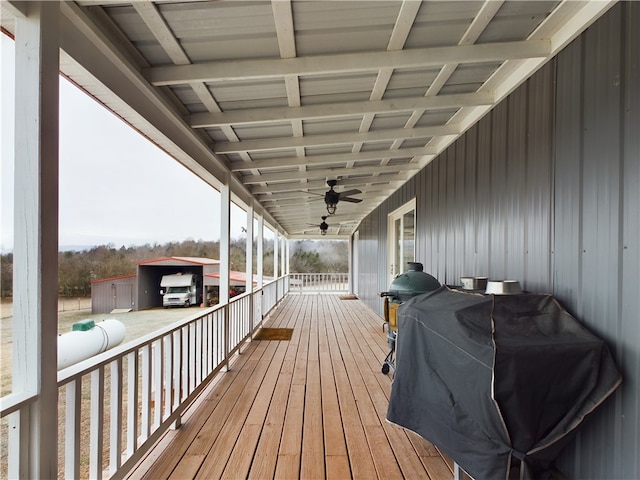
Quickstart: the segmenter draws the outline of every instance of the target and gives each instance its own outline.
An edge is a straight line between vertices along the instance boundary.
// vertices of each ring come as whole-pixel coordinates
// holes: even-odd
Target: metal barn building
[[[202,298],[209,306],[218,303],[220,281],[219,260],[197,257],[165,257],[141,262],[137,266],[137,274],[95,280],[91,282],[92,290],[92,313],[108,313],[116,309],[142,310],[162,306],[162,296],[160,292],[160,283],[163,275],[181,273],[189,273],[197,275],[198,281],[198,294],[202,293]],[[247,277],[245,272],[230,271],[229,284],[232,289],[232,294],[244,292]],[[253,285],[258,283],[254,274]]]
[[[207,290],[207,287],[217,286],[219,284],[208,280],[210,274],[219,272],[220,264],[219,260],[197,257],[168,257],[139,262],[137,268],[137,278],[138,288],[137,305],[135,310],[140,310],[162,306],[162,296],[160,293],[160,283],[163,275],[182,273],[189,273],[196,274],[199,281],[197,289],[200,293]]]
[[[163,275],[179,273],[191,273],[196,275],[199,280],[198,290],[199,294],[206,291],[213,295],[212,291],[219,286],[219,279],[211,276],[219,272],[219,260],[196,257],[165,257],[141,262],[137,266],[137,274],[119,277],[96,280],[92,282],[92,313],[108,313],[115,309],[123,309],[142,310],[162,306],[162,296],[160,292],[160,283]]]
[[[104,313],[108,313],[116,309],[135,309],[137,296],[138,285],[136,280],[137,276],[134,274],[129,275],[95,280],[91,282],[91,308],[92,314]]]

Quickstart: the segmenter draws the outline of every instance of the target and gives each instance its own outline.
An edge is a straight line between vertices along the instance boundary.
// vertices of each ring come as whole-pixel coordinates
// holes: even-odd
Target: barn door
[[[115,301],[115,309],[128,309],[132,308],[133,302],[133,285],[129,284],[116,284]]]

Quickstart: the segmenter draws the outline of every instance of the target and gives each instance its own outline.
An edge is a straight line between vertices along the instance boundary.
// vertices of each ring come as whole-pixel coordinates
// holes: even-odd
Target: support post
[[[289,264],[289,257],[288,252],[289,242],[287,238],[283,234],[282,241],[282,247],[281,274],[285,276],[288,272]]]
[[[254,290],[253,283],[253,241],[254,233],[253,229],[254,223],[254,206],[252,201],[247,210],[246,215],[246,285],[245,283],[246,291],[249,295],[248,315],[249,317],[249,331],[253,332],[254,326],[254,307],[253,294]]]
[[[353,295],[354,291],[354,266],[355,262],[354,251],[354,235],[350,235],[348,242],[348,279],[347,277],[348,285],[348,293]]]
[[[264,255],[264,218],[261,213],[258,217],[258,222],[257,253],[257,287],[261,289],[260,312],[260,317],[262,320],[264,309],[263,289],[264,281],[264,271],[263,267]]]
[[[223,305],[224,319],[224,345],[225,361],[224,372],[229,370],[230,335],[229,326],[229,288],[230,280],[229,276],[230,266],[230,219],[231,209],[229,179],[228,174],[221,189],[220,222],[221,227],[220,234],[220,269],[219,304]]]
[[[273,245],[274,253],[274,264],[273,269],[274,279],[277,279],[279,276],[279,270],[280,270],[279,266],[280,256],[279,254],[280,238],[277,228],[274,231],[274,247]]]
[[[290,274],[290,241],[287,237],[286,242],[286,246],[285,255],[286,261],[285,274],[288,275]]]
[[[38,398],[29,408],[29,412],[21,415],[19,428],[24,434],[19,437],[9,435],[9,455],[11,459],[18,450],[19,463],[10,466],[9,477],[30,478],[57,478],[57,429],[58,425],[57,352],[58,238],[59,112],[59,2],[24,2],[25,17],[16,17],[15,34],[16,66],[15,117],[15,167],[13,315],[13,392],[34,392]]]
[[[258,230],[256,255],[257,259],[256,263],[257,269],[257,283],[260,288],[262,288],[264,281],[264,219],[262,215],[259,215],[257,220],[258,220],[257,230]]]

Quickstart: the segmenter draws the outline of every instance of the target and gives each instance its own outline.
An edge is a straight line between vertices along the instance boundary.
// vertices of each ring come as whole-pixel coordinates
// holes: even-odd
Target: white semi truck
[[[176,273],[178,274],[164,275],[161,280],[161,295],[163,295],[163,307],[178,306],[188,307],[192,305],[197,305],[197,279],[195,274],[185,273]]]

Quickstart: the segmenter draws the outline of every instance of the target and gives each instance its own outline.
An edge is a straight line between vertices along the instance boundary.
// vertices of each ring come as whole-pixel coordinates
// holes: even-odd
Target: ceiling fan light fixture
[[[321,231],[321,235],[324,236],[327,234],[327,230],[326,229],[322,229]]]
[[[337,206],[335,203],[327,203],[327,212],[331,215],[335,214]]]

